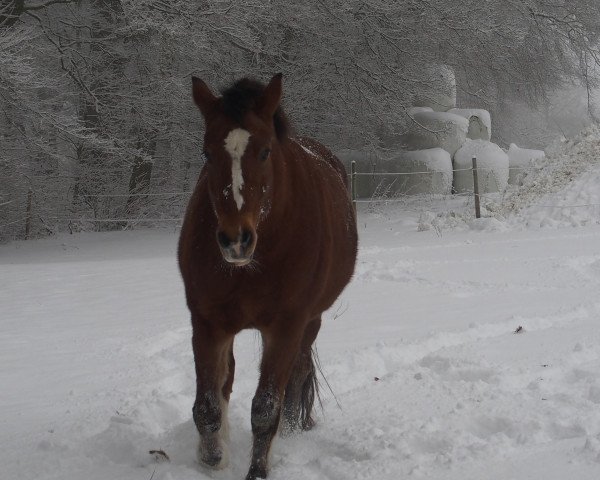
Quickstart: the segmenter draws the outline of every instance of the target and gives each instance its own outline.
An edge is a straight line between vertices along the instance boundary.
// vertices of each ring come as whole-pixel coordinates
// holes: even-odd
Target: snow
[[[529,167],[534,160],[543,159],[545,156],[545,152],[541,150],[528,149],[519,147],[516,144],[512,143],[509,147],[508,153],[511,166],[513,166],[525,168]]]
[[[456,171],[454,178],[454,186],[457,192],[461,193],[466,192],[473,192],[473,174],[471,170],[465,170],[472,168],[472,158],[476,157],[477,161],[479,188],[480,193],[497,192],[503,191],[507,185],[509,174],[509,162],[508,157],[504,151],[496,144],[482,140],[471,140],[467,139],[463,145],[456,153],[454,157],[454,167]]]
[[[526,220],[529,225],[542,227],[549,226],[579,226],[593,223],[600,224],[600,167],[596,166],[588,170],[586,175],[580,176],[569,183],[568,187],[562,190],[558,195],[548,194],[541,197],[537,205],[526,208],[520,215],[520,221]]]
[[[448,111],[448,113],[459,115],[469,120],[469,130],[466,137],[475,140],[479,139],[489,141],[491,140],[491,119],[490,114],[487,110],[481,109],[453,108]]]
[[[596,480],[600,476],[600,300],[600,225],[592,224],[565,229],[529,229],[492,217],[461,223],[462,228],[450,228],[449,220],[428,230],[419,228],[430,216],[443,220],[438,212],[456,210],[455,218],[473,208],[461,198],[412,197],[403,206],[377,205],[359,210],[360,252],[354,279],[325,318],[318,344],[321,367],[336,398],[322,382],[323,407],[314,431],[275,441],[270,479],[484,479]],[[230,408],[231,466],[221,472],[206,471],[195,462],[197,435],[190,415],[195,389],[188,313],[175,260],[177,232],[139,231],[72,235],[0,246],[0,447],[3,479],[218,479],[243,478],[249,463],[251,398],[256,384],[261,342],[254,332],[243,332],[236,340],[237,373]],[[147,452],[161,449],[171,458],[167,463]]]
[[[468,120],[461,116],[445,112],[435,112],[424,111],[415,113],[413,117],[414,121],[409,124],[410,131],[406,137],[405,142],[408,150],[421,150],[440,147],[447,151],[452,155],[458,150],[465,140],[469,125]]]
[[[571,140],[560,139],[547,149],[545,158],[539,158],[532,161],[519,187],[508,195],[500,212],[502,216],[511,218],[511,223],[515,225],[523,225],[536,228],[545,227],[580,226],[600,222],[600,126],[592,125]]]
[[[538,160],[543,160],[545,156],[545,152],[540,150],[529,149],[518,147],[515,143],[510,144],[508,152],[510,173],[509,176],[509,184],[517,184],[525,171],[530,167],[533,161]]]

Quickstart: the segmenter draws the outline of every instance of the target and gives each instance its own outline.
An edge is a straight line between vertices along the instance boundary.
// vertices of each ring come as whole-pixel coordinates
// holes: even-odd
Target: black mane
[[[241,126],[246,113],[254,109],[257,105],[257,101],[260,97],[265,89],[265,85],[255,80],[247,78],[242,78],[222,92],[222,105],[225,114]],[[290,132],[290,126],[286,116],[281,106],[276,109],[273,120],[276,136],[279,141],[284,141]]]

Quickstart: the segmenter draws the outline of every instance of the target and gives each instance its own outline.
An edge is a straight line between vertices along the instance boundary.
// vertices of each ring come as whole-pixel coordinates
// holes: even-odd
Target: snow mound
[[[585,225],[591,223],[600,223],[600,127],[593,124],[576,137],[569,140],[563,138],[553,144],[547,151],[548,156],[544,159],[534,160],[528,169],[520,187],[505,199],[503,215],[511,215],[513,223],[536,227],[556,227]]]
[[[487,110],[481,109],[469,109],[456,108],[448,110],[448,113],[456,114],[465,118],[469,121],[469,125],[468,129],[467,138],[474,140],[478,140],[479,139],[489,141],[491,140],[491,119],[490,114]]]
[[[508,157],[504,151],[496,144],[483,140],[471,140],[467,139],[464,144],[456,153],[454,159],[454,166],[456,170],[454,180],[454,186],[457,193],[473,192],[473,174],[471,170],[473,157],[477,157],[478,176],[480,193],[502,192],[506,187],[508,182],[509,172],[509,162]]]
[[[403,176],[399,176],[395,180],[398,184],[396,191],[406,194],[450,194],[452,185],[452,161],[449,153],[441,148],[430,149],[404,152],[396,159],[386,164],[386,167],[391,168],[389,171],[396,171],[400,173],[410,173],[410,175]]]
[[[411,150],[424,150],[438,147],[442,148],[452,155],[456,152],[465,141],[469,126],[469,121],[465,118],[461,116],[445,112],[437,112],[423,111],[415,114],[413,117],[415,121],[409,126],[410,130],[405,140],[407,148]]]
[[[531,164],[534,160],[542,160],[545,156],[545,152],[541,150],[526,149],[517,146],[515,143],[511,143],[508,152],[510,173],[509,178],[509,184],[517,184],[525,171]]]

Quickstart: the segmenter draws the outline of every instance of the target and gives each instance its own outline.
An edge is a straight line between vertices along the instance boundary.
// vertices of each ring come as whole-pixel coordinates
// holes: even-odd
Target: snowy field
[[[295,437],[277,439],[272,450],[272,480],[352,479],[539,480],[598,480],[600,468],[600,129],[593,127],[572,140],[559,142],[548,159],[533,166],[519,188],[483,198],[484,219],[473,220],[472,197],[411,196],[397,203],[359,205],[360,252],[354,279],[325,319],[318,343],[322,374],[322,405],[315,430]],[[1,479],[124,480],[243,479],[248,468],[251,441],[249,405],[256,385],[260,343],[256,333],[246,331],[236,339],[237,370],[230,410],[232,463],[222,472],[205,471],[195,460],[197,433],[190,416],[195,386],[189,319],[175,257],[176,230],[67,235],[0,246],[0,475]],[[150,455],[150,450],[164,450],[171,461]]]
[[[359,217],[361,248],[354,280],[326,317],[318,342],[322,370],[336,398],[322,381],[323,409],[319,411],[317,429],[296,437],[276,439],[273,450],[271,480],[344,479],[487,479],[600,479],[600,226],[595,222],[575,228],[524,228],[489,219],[444,228],[426,223],[436,214],[393,205],[361,210]],[[244,332],[236,340],[237,371],[230,411],[232,465],[222,472],[205,471],[195,461],[197,434],[191,419],[194,379],[189,320],[175,258],[177,232],[142,231],[100,234],[82,234],[0,246],[0,479],[121,479],[125,480],[242,479],[247,471],[251,441],[249,404],[255,387],[260,346],[256,333]],[[158,462],[148,451],[164,449],[171,462]],[[466,217],[468,205],[457,202]],[[426,206],[435,212],[435,200]]]

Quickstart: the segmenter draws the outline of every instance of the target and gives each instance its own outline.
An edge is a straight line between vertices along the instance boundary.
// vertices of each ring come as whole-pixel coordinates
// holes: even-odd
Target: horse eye
[[[272,151],[268,148],[266,148],[262,150],[259,156],[260,160],[262,161],[266,161],[269,156],[271,152]]]

